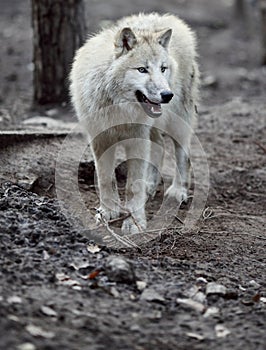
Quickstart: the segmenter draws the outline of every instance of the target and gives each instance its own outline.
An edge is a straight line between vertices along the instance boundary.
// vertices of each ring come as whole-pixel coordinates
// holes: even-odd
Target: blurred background
[[[84,0],[86,16],[86,32],[92,33],[109,24],[121,17],[132,13],[156,11],[160,13],[170,12],[176,14],[189,23],[196,32],[198,37],[199,60],[202,74],[202,105],[215,105],[226,102],[234,97],[240,97],[244,99],[265,98],[266,78],[266,70],[263,64],[263,21],[261,17],[260,7],[266,1],[252,0],[138,0],[133,1],[115,0],[104,1],[100,0]],[[1,47],[0,68],[0,128],[7,128],[30,116],[35,114],[40,106],[43,115],[52,105],[42,106],[35,105],[32,109],[32,103],[34,94],[33,77],[34,70],[33,55],[33,34],[31,12],[32,4],[30,0],[0,0],[1,7],[0,18],[0,43]],[[68,107],[68,99],[59,105],[63,108],[65,118],[72,118],[72,113]],[[57,118],[62,111],[54,114]]]

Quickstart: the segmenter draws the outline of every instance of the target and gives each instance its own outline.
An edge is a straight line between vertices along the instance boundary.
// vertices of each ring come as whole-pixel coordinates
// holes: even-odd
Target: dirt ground
[[[262,350],[266,348],[266,237],[265,232],[266,214],[266,68],[260,66],[260,39],[258,33],[258,15],[255,8],[250,5],[248,18],[242,21],[233,16],[232,0],[167,0],[163,2],[155,0],[129,1],[114,0],[107,2],[99,0],[87,1],[88,32],[94,31],[102,24],[133,12],[146,11],[170,12],[178,14],[194,27],[199,39],[199,58],[202,74],[201,103],[196,134],[206,154],[210,173],[210,187],[204,210],[196,224],[188,230],[177,220],[153,239],[139,247],[117,249],[110,244],[106,246],[97,244],[88,228],[82,225],[79,216],[62,210],[61,202],[56,198],[55,174],[56,160],[61,149],[70,124],[75,118],[69,106],[58,106],[40,110],[31,109],[32,85],[32,35],[30,21],[30,0],[1,0],[0,25],[0,42],[2,50],[0,61],[0,217],[0,350],[27,350],[134,349],[139,350],[162,349],[180,350],[184,349],[246,349]],[[90,209],[98,205],[91,159],[84,156],[79,168],[79,188],[82,198]],[[48,127],[41,125],[31,127],[22,121],[39,115],[61,122]],[[147,210],[150,218],[160,205],[163,195],[161,186],[154,201],[148,203]],[[192,202],[178,210],[177,216],[184,221]],[[124,168],[120,167],[118,177],[122,187],[124,179]]]

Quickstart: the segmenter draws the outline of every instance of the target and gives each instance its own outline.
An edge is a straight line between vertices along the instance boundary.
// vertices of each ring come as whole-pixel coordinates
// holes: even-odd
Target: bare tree
[[[34,103],[41,104],[56,103],[68,100],[68,76],[72,60],[76,49],[80,47],[84,41],[86,28],[85,23],[85,10],[83,0],[32,0],[32,19],[34,43],[34,64],[35,68],[34,73]]]

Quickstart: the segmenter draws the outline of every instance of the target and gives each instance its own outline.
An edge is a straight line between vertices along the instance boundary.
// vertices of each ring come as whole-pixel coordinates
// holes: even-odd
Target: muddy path
[[[209,189],[203,212],[190,230],[173,218],[162,232],[138,247],[117,249],[115,245],[100,244],[89,228],[83,225],[74,203],[66,212],[58,198],[55,177],[58,164],[57,159],[75,119],[69,107],[56,107],[35,111],[30,109],[32,92],[31,37],[29,0],[3,1],[0,25],[1,60],[0,125],[0,282],[0,350],[93,349],[218,349],[265,349],[266,289],[266,237],[265,233],[266,185],[266,105],[265,101],[266,71],[259,64],[259,38],[256,32],[256,21],[252,20],[249,28],[233,19],[231,1],[165,1],[163,5],[158,1],[136,1],[132,3],[115,0],[109,2],[93,1],[87,6],[89,30],[94,31],[103,20],[113,20],[131,12],[153,11],[178,13],[191,24],[198,34],[202,82],[202,98],[196,135],[206,155],[210,176]],[[78,187],[83,201],[92,214],[98,200],[94,179],[94,167],[88,151],[82,158],[78,171]],[[154,200],[146,205],[150,219],[163,202],[163,188],[162,184]],[[185,220],[191,208],[191,202],[176,213],[181,222]],[[122,164],[117,172],[121,192],[124,182],[125,171]],[[31,122],[21,123],[31,117],[41,116],[48,118]],[[196,178],[190,194],[194,195]],[[195,163],[199,159],[195,148]],[[70,191],[67,198],[73,198]]]

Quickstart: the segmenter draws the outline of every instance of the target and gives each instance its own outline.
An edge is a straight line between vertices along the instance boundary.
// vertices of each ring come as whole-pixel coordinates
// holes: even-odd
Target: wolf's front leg
[[[115,146],[110,145],[106,146],[103,139],[98,140],[96,141],[94,140],[92,147],[94,155],[98,184],[99,189],[100,205],[98,209],[99,213],[95,217],[99,223],[103,217],[106,221],[113,219],[118,218],[120,214],[120,202],[115,176]]]
[[[148,195],[152,198],[155,196],[158,186],[161,180],[161,172],[163,163],[164,151],[164,141],[162,136],[160,130],[153,128],[150,135],[151,145],[150,164],[148,165],[147,174],[147,191]]]
[[[126,188],[126,201],[125,205],[126,209],[130,212],[132,216],[127,219],[123,222],[122,229],[122,233],[137,233],[146,229],[147,223],[146,221],[145,206],[147,195],[146,191],[147,167],[148,169],[147,155],[149,155],[150,148],[149,141],[145,140],[138,140],[139,145],[135,145],[135,148],[126,148],[127,160],[128,174]]]
[[[190,183],[190,163],[188,151],[188,147],[183,147],[179,145],[175,140],[174,142],[175,150],[176,166],[175,175],[172,182],[171,186],[167,189],[166,194],[169,197],[176,199],[178,203],[187,202],[188,196],[188,191]]]

